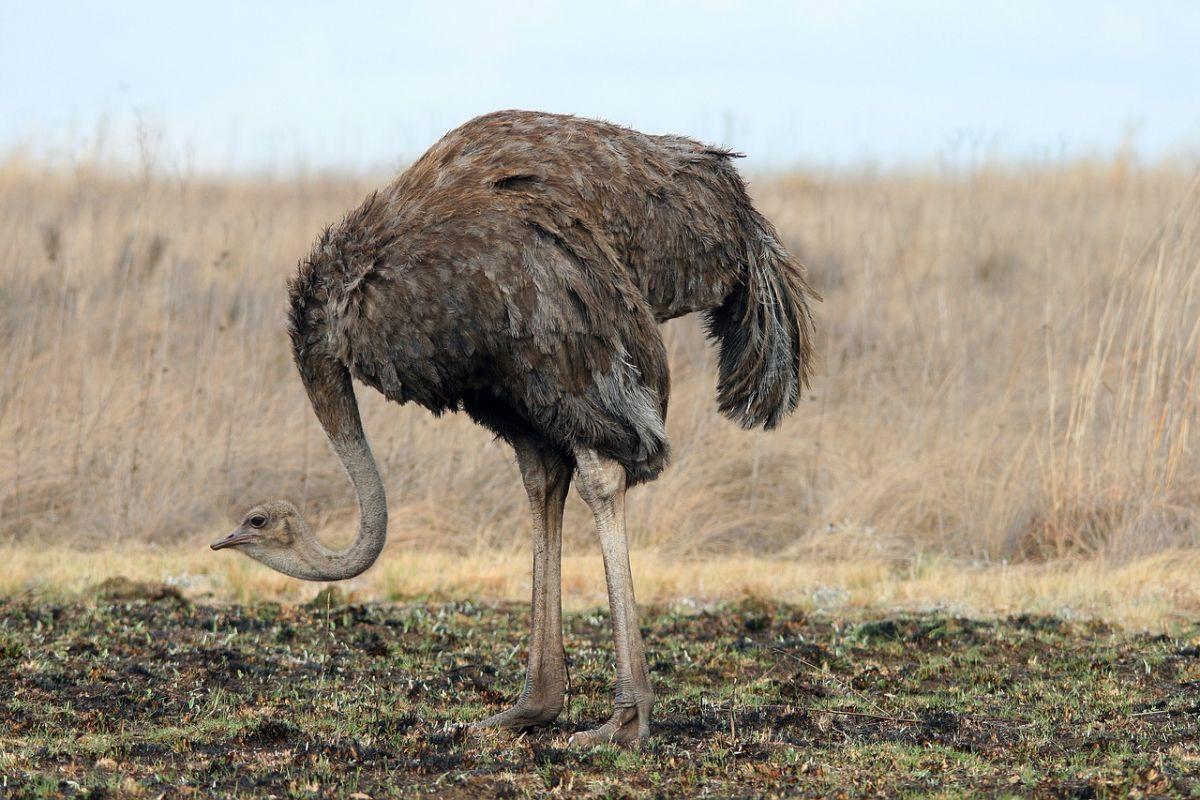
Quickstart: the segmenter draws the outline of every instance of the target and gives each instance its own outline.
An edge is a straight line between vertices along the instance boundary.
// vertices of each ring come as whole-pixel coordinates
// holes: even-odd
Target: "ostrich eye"
[[[251,527],[256,528],[262,528],[266,525],[267,519],[265,516],[256,514],[250,517],[248,521]]]

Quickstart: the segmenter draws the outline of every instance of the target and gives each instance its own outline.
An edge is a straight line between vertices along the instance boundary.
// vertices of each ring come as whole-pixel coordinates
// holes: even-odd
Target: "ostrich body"
[[[774,427],[796,404],[812,359],[810,297],[800,266],[784,251],[771,224],[755,210],[731,161],[735,154],[677,136],[651,136],[600,121],[533,112],[505,111],[476,118],[446,135],[400,176],[324,233],[289,285],[290,329],[295,361],[314,410],[356,490],[360,512],[359,534],[347,549],[337,552],[322,545],[292,505],[277,500],[251,508],[242,526],[212,547],[233,547],[279,571],[309,581],[355,577],[373,563],[384,545],[387,515],[384,488],[361,425],[352,377],[400,403],[414,401],[438,414],[460,409],[513,446],[531,507],[534,548],[531,634],[525,687],[514,707],[475,725],[522,729],[552,722],[562,710],[567,680],[561,628],[560,570],[562,509],[572,478],[595,519],[605,568],[616,658],[616,695],[613,716],[598,728],[572,736],[573,744],[644,739],[649,731],[653,695],[637,617],[625,535],[624,492],[659,475],[667,460],[668,365],[658,323],[693,312],[706,312],[710,336],[719,344],[719,408],[744,426]]]

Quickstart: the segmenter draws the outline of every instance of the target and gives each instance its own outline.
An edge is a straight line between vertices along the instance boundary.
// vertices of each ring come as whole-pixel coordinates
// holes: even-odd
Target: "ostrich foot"
[[[560,715],[562,705],[544,704],[522,698],[511,708],[471,724],[470,728],[475,731],[499,729],[518,731],[549,725]]]
[[[651,702],[644,702],[634,706],[618,707],[608,721],[596,728],[575,733],[569,738],[568,747],[587,748],[606,743],[627,744],[637,745],[649,738],[649,725]]]

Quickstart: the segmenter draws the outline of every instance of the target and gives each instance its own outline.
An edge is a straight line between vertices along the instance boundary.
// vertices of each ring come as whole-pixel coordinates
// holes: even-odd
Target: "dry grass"
[[[670,425],[676,460],[664,477],[630,497],[630,526],[642,560],[646,599],[713,586],[799,598],[819,585],[852,591],[852,603],[932,601],[994,606],[1135,604],[1161,588],[1195,583],[1200,476],[1196,453],[1196,378],[1200,347],[1200,188],[1192,165],[1143,166],[1120,161],[952,174],[789,176],[755,181],[755,195],[809,268],[826,301],[817,309],[823,363],[813,393],[781,432],[747,434],[715,414],[712,357],[694,320],[672,323],[667,330],[674,380]],[[55,172],[11,158],[0,167],[0,542],[7,542],[5,588],[24,581],[15,561],[49,569],[44,542],[97,551],[160,548],[212,538],[243,508],[264,496],[287,495],[343,538],[351,526],[351,492],[319,433],[291,364],[282,322],[283,283],[320,229],[356,202],[378,178],[209,179],[158,172],[116,173],[88,164]],[[464,418],[434,419],[420,409],[388,406],[372,392],[360,391],[368,431],[387,480],[392,522],[391,553],[366,586],[386,593],[474,591],[513,597],[525,579],[526,507],[510,452]],[[568,509],[572,581],[595,567],[586,515],[575,499]],[[170,562],[219,570],[232,581],[259,567],[205,554]],[[64,580],[76,580],[90,562],[65,559]],[[254,590],[294,591],[259,575]],[[162,572],[168,556],[154,556],[144,568]],[[1195,594],[1166,595],[1195,610]]]
[[[878,558],[821,562],[805,559],[769,559],[748,555],[683,560],[657,550],[640,550],[631,554],[639,601],[659,605],[683,603],[699,608],[721,601],[757,600],[792,604],[807,610],[857,618],[903,611],[938,611],[975,617],[1014,614],[1049,614],[1068,619],[1098,619],[1137,630],[1172,631],[1200,616],[1200,552],[1178,550],[1115,565],[1100,559],[1046,564],[966,566],[946,558],[915,559],[904,566]],[[222,602],[308,602],[324,585],[295,581],[242,558],[214,558],[200,542],[193,547],[160,549],[137,544],[123,551],[105,547],[89,553],[66,547],[0,546],[0,596],[31,594],[42,598],[85,593],[111,577],[129,577],[174,586],[191,599]],[[486,601],[527,602],[530,591],[529,555],[512,552],[457,554],[441,550],[397,550],[362,576],[342,585],[351,600],[395,600],[415,598],[438,601],[480,598]],[[597,554],[565,556],[563,565],[564,605],[569,610],[592,609],[606,605],[602,562]]]

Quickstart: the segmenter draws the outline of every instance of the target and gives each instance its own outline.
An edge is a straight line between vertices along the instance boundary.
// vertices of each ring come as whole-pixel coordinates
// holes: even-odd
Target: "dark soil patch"
[[[797,609],[755,602],[694,615],[651,609],[643,622],[658,694],[653,739],[636,752],[605,747],[583,752],[565,747],[569,735],[608,716],[612,678],[607,619],[603,614],[569,615],[566,624],[573,694],[558,724],[518,736],[474,734],[463,723],[501,709],[521,689],[527,611],[517,606],[352,604],[332,593],[305,607],[189,605],[165,586],[113,584],[96,588],[97,603],[50,604],[0,599],[0,786],[3,799],[45,796],[103,797],[232,795],[326,797],[475,796],[896,796],[955,790],[975,796],[1108,797],[1200,794],[1200,627],[1167,637],[1124,634],[1101,625],[1027,616],[989,622],[927,614],[852,621],[807,616]]]

